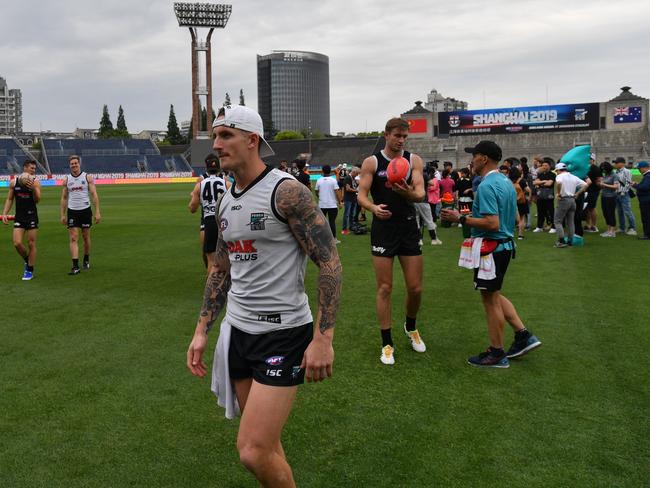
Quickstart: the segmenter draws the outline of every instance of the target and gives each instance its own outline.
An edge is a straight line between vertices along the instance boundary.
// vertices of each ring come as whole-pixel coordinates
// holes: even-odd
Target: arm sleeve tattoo
[[[230,265],[227,247],[220,235],[214,256],[213,267],[207,279],[204,294],[203,303],[200,314],[200,318],[207,318],[207,323],[205,333],[209,332],[213,326],[219,314],[226,304],[227,294],[231,284],[230,269]]]
[[[342,274],[342,268],[332,233],[324,215],[314,202],[310,191],[298,181],[287,180],[279,184],[276,194],[276,207],[285,217],[297,241],[314,263],[319,267],[318,290],[319,318],[318,325],[321,333],[335,326],[336,316],[340,301]]]

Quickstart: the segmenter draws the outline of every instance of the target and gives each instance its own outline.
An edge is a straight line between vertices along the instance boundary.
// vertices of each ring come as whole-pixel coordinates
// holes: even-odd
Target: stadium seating
[[[162,156],[156,145],[150,139],[99,139],[95,140],[79,139],[43,139],[43,155],[47,162],[51,174],[63,174],[69,171],[68,157],[73,154],[80,155],[83,170],[89,173],[132,173],[155,172],[184,172],[192,170],[182,156],[174,155]]]
[[[25,160],[35,160],[34,156],[30,154],[13,138],[0,138],[0,175],[10,175],[22,172],[22,167]],[[44,173],[43,168],[37,164],[37,173]]]

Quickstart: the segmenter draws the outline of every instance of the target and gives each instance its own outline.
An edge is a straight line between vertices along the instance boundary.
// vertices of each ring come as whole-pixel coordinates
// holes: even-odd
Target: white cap
[[[273,150],[264,138],[263,123],[259,114],[255,111],[247,106],[239,105],[232,106],[229,105],[222,107],[219,112],[223,111],[223,117],[214,119],[212,127],[224,126],[258,134],[260,138],[259,153],[260,157],[264,158],[275,154]]]
[[[590,159],[595,161],[596,160],[596,156],[595,153],[591,153],[590,155]]]
[[[566,170],[567,168],[566,164],[565,164],[561,162],[555,165],[555,170]]]

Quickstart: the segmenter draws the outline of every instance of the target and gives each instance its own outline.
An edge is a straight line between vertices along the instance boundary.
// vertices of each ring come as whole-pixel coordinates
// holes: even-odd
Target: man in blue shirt
[[[505,368],[509,367],[509,358],[519,357],[540,346],[541,342],[526,329],[512,303],[500,292],[510,259],[514,254],[513,233],[517,218],[516,192],[510,180],[498,171],[498,164],[502,156],[501,148],[492,141],[481,141],[474,147],[464,149],[472,155],[472,165],[474,172],[483,177],[475,195],[471,218],[451,209],[443,209],[441,218],[471,227],[472,238],[482,237],[483,241],[481,256],[491,254],[494,261],[494,279],[479,278],[479,268],[474,269],[474,288],[480,291],[486,315],[490,345],[487,351],[468,359],[468,363],[475,366]],[[504,352],[504,325],[507,321],[515,332],[515,339],[508,351]]]

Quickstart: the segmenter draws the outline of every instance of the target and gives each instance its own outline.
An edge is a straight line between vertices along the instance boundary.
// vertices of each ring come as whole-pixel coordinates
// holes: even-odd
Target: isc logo
[[[267,369],[266,371],[266,375],[268,376],[272,376],[277,377],[281,376],[282,372],[282,370],[280,369],[274,370],[276,369]]]

